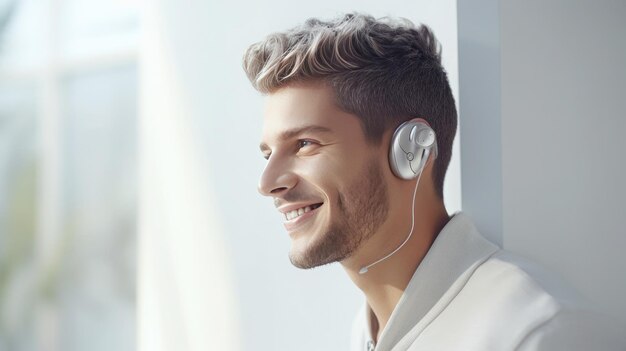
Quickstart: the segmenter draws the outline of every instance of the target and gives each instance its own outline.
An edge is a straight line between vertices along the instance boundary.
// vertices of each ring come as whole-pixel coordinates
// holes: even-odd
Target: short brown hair
[[[243,59],[243,67],[254,88],[263,93],[271,93],[289,84],[311,81],[324,81],[332,87],[340,108],[359,117],[366,137],[370,142],[379,143],[384,132],[412,118],[420,117],[428,121],[437,134],[438,156],[434,165],[434,184],[439,196],[443,198],[443,181],[451,157],[452,145],[457,125],[457,114],[454,100],[445,71],[441,64],[441,48],[430,28],[424,25],[417,27],[409,20],[385,18],[377,19],[368,15],[353,13],[325,22],[315,18],[309,19],[302,25],[285,32],[275,33],[248,48]]]

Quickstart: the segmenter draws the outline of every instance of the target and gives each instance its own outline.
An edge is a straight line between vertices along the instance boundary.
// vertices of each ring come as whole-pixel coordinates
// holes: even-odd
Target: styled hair
[[[378,19],[365,14],[351,13],[329,21],[324,21],[314,18],[309,19],[302,25],[287,31],[272,34],[247,48],[243,60],[243,67],[254,88],[266,95],[290,84],[323,81],[333,89],[338,108],[355,115],[360,119],[366,139],[372,143],[379,144],[385,132],[398,126],[405,121],[418,117],[425,119],[437,134],[438,156],[434,164],[433,175],[435,188],[439,196],[443,199],[443,184],[446,171],[451,157],[452,145],[457,125],[457,114],[454,100],[445,71],[441,64],[441,47],[430,28],[424,25],[417,27],[407,19],[384,18]]]

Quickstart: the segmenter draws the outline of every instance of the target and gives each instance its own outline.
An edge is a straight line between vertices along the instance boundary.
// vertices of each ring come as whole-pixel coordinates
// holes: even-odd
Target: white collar
[[[499,247],[484,238],[478,231],[469,217],[462,212],[458,212],[451,218],[438,235],[425,257],[417,268],[399,301],[394,309],[386,326],[381,335],[377,348],[385,350],[390,349],[396,344],[420,321],[457,279],[467,270],[476,265],[477,262],[483,262],[499,250]],[[366,337],[373,341],[371,333],[372,310],[366,302]]]

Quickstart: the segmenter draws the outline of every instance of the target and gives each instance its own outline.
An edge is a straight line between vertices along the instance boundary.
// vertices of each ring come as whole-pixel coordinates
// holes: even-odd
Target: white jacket
[[[503,250],[480,235],[467,215],[458,212],[442,230],[414,274],[374,348],[370,324],[372,316],[371,310],[367,304],[358,314],[353,327],[351,351],[391,351],[418,350],[454,351],[563,350],[626,350],[626,343],[611,324],[604,318],[582,307],[578,298],[537,267]]]

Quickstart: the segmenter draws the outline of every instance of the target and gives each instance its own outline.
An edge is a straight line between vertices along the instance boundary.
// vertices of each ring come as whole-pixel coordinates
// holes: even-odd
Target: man
[[[352,350],[561,350],[620,349],[616,341],[592,314],[584,314],[573,302],[571,295],[554,285],[544,274],[483,238],[465,213],[448,214],[443,202],[443,186],[457,124],[455,104],[441,60],[439,45],[431,31],[425,26],[416,27],[407,20],[380,19],[358,14],[349,14],[331,21],[313,19],[287,32],[273,34],[250,47],[244,57],[244,68],[254,87],[267,95],[261,150],[268,162],[259,182],[259,192],[273,199],[292,241],[289,257],[292,263],[299,268],[310,268],[339,261],[352,280],[365,294],[366,304],[354,323]]]

